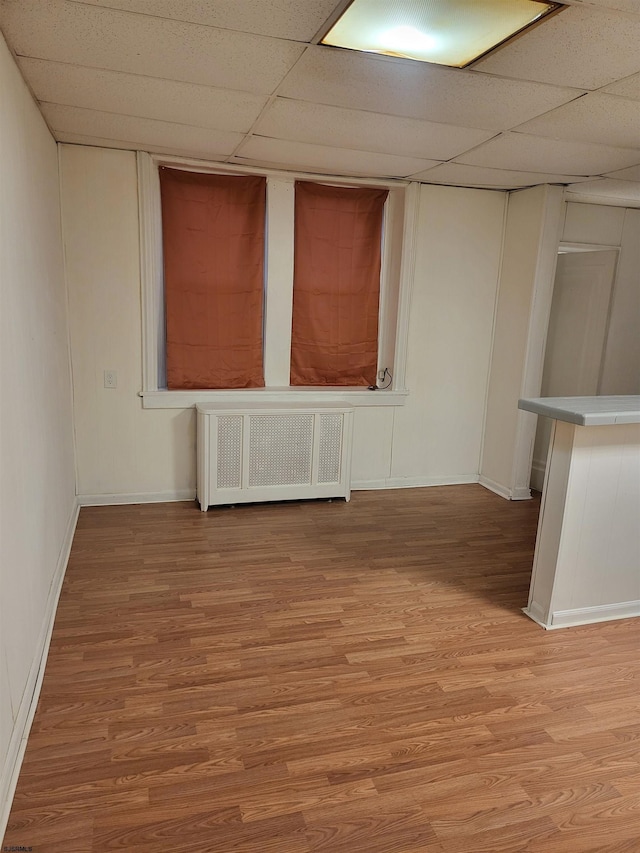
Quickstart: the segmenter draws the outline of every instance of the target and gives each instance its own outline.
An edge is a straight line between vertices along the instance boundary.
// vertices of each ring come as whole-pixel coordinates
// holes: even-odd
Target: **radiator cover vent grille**
[[[223,416],[218,419],[217,456],[217,488],[240,488],[242,472],[242,416],[234,415],[232,416]]]
[[[342,419],[339,414],[320,415],[319,420],[320,425],[318,481],[322,483],[338,482],[340,478],[340,467],[342,436]]]
[[[252,416],[250,420],[249,465],[249,487],[262,486],[311,484],[314,416],[306,415],[280,415]]]
[[[350,497],[350,475],[352,407],[317,404],[312,406],[298,405],[278,408],[260,404],[233,409],[219,404],[199,404],[197,408],[198,458],[197,462],[198,498],[203,511],[211,505],[321,497]]]

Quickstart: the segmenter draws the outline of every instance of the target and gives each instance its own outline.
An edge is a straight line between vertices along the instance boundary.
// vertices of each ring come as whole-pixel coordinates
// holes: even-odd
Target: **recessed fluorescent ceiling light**
[[[559,3],[540,0],[354,0],[321,41],[322,44],[412,59],[455,67],[464,67],[499,44],[561,6]]]

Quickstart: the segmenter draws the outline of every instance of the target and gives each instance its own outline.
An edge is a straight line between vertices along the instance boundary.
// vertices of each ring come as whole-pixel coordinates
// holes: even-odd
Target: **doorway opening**
[[[560,244],[545,351],[541,396],[596,396],[602,393],[602,375],[607,342],[613,288],[619,248],[613,247],[567,244]],[[549,418],[538,417],[531,472],[531,488],[542,492],[551,426]]]

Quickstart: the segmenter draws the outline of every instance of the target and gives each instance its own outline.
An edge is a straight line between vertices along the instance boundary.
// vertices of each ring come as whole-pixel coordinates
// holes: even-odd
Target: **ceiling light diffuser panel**
[[[464,67],[503,42],[555,10],[561,8],[561,4],[539,0],[354,0],[321,41],[322,44],[411,59],[454,67]]]

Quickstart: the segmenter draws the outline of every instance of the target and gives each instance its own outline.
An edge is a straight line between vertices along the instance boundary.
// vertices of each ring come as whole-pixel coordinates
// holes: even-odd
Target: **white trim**
[[[545,351],[558,254],[565,210],[563,187],[544,185],[543,221],[538,241],[536,262],[530,307],[525,356],[519,398],[538,396],[541,388]],[[529,485],[537,422],[537,416],[518,410],[510,483],[512,499],[525,499],[530,496]]]
[[[629,618],[640,617],[640,600],[633,601],[623,602],[553,612],[548,622],[544,621],[544,615],[540,607],[534,604],[527,608],[523,608],[523,612],[547,630],[551,630]]]
[[[350,487],[352,491],[365,490],[378,490],[455,485],[465,485],[478,483],[479,479],[477,474],[434,477],[401,477],[372,480],[352,481]],[[79,506],[122,505],[144,503],[188,501],[196,500],[196,489],[167,492],[149,493],[124,493],[93,495],[78,495]]]
[[[80,506],[123,505],[163,502],[194,501],[197,493],[195,489],[142,493],[120,493],[85,495],[78,495],[78,502]]]
[[[66,218],[64,206],[63,179],[63,146],[58,143],[57,148],[58,180],[58,187],[60,211],[60,241],[62,248],[62,258],[64,285],[66,338],[69,376],[69,397],[70,401],[69,418],[71,424],[74,472],[74,490],[77,494],[79,479],[77,444],[77,433],[75,413],[76,409],[74,371],[72,351],[71,332],[68,277],[64,222]]]
[[[351,491],[370,490],[384,490],[388,488],[386,479],[377,479],[379,480],[351,481]]]
[[[458,475],[435,477],[397,477],[373,480],[352,481],[351,488],[353,491],[364,490],[378,490],[428,487],[452,485],[465,485],[478,483],[478,474],[470,474],[468,475]]]
[[[538,603],[532,602],[526,608],[522,608],[522,612],[542,627],[546,629],[550,626],[546,625],[545,613]]]
[[[376,369],[376,382],[379,381],[380,371],[390,370],[393,376],[394,367],[392,357],[390,353],[395,351],[395,329],[390,329],[387,320],[390,309],[392,290],[397,292],[399,285],[399,280],[396,288],[390,288],[393,271],[394,252],[393,237],[394,210],[397,214],[398,204],[397,193],[389,192],[384,204],[381,234],[381,259],[379,283],[378,316],[378,351]],[[388,340],[393,336],[393,341]],[[390,352],[390,343],[392,347]]]
[[[635,198],[625,198],[603,195],[581,193],[573,191],[568,187],[565,194],[566,200],[574,203],[591,204],[606,206],[621,207],[632,209],[640,207],[640,202]]]
[[[402,245],[398,303],[398,313],[396,331],[393,383],[394,390],[403,391],[406,387],[406,371],[409,331],[409,317],[412,291],[415,270],[417,235],[421,194],[421,184],[412,182],[405,190],[405,198]]]
[[[175,155],[151,154],[144,154],[152,160],[156,168],[162,165],[177,167],[184,170],[206,173],[221,173],[241,175],[259,175],[288,181],[295,180],[303,180],[337,185],[378,187],[391,189],[409,186],[411,182],[405,179],[395,179],[356,177],[341,175],[320,174],[311,172],[281,170],[249,165],[207,161]]]
[[[80,508],[79,502],[75,498],[63,539],[56,566],[49,590],[42,626],[32,663],[13,727],[7,753],[0,777],[0,839],[4,836],[19,775],[27,744],[27,740],[37,706],[42,685],[58,602],[68,562]]]
[[[528,500],[532,499],[531,489],[527,486],[525,487],[515,487],[512,491],[511,500],[515,501]]]
[[[562,241],[559,245],[558,249],[558,253],[579,253],[605,251],[609,251],[614,250],[619,252],[621,248],[620,245],[608,245],[587,243],[571,242]]]
[[[266,191],[267,206],[265,239],[266,245],[265,273],[266,278],[263,325],[263,364],[265,386],[288,386],[290,374],[293,299],[295,200],[295,181],[275,181],[268,176]],[[286,327],[283,318],[287,315],[290,319]]]
[[[483,487],[508,500],[516,501],[529,500],[532,498],[530,487],[517,487],[510,489],[502,485],[483,475],[478,478],[478,481]]]
[[[564,627],[572,625],[581,625],[640,616],[640,600],[621,602],[553,612],[551,616],[551,627]]]
[[[143,408],[148,409],[190,408],[200,403],[214,403],[243,405],[261,402],[286,405],[293,403],[304,403],[312,406],[317,403],[330,403],[372,407],[403,406],[409,391],[372,391],[362,388],[340,390],[333,388],[286,388],[245,389],[224,391],[145,391],[140,394],[143,400]]]
[[[511,490],[489,478],[481,474],[478,479],[479,484],[490,491],[508,500],[512,500],[512,495]]]
[[[154,390],[164,386],[164,347],[162,343],[164,336],[163,268],[162,261],[162,229],[160,199],[159,174],[153,158],[148,153],[137,151],[137,158],[140,259],[143,368],[142,382],[144,390]]]
[[[503,217],[497,280],[494,298],[493,314],[491,330],[489,360],[486,377],[480,449],[479,456],[479,471],[483,471],[487,419],[492,371],[494,358],[494,348],[500,295],[503,278],[503,273],[509,202],[509,193],[505,193],[503,201]]]

